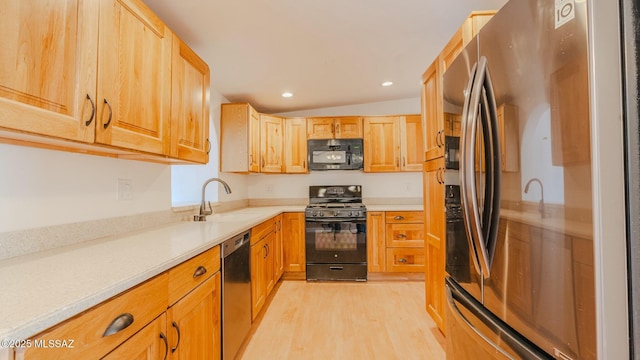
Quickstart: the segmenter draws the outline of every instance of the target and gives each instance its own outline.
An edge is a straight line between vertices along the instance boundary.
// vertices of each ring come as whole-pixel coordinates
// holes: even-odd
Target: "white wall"
[[[158,164],[65,152],[10,145],[0,144],[0,231],[4,232],[136,214],[170,209],[171,205],[170,183],[171,175],[169,166]],[[118,179],[131,179],[133,199],[129,200],[117,200],[117,183]]]

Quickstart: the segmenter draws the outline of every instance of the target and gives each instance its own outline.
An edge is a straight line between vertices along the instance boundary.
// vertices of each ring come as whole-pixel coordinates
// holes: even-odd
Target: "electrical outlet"
[[[133,198],[133,184],[132,179],[117,179],[117,199],[120,200],[132,200]]]
[[[269,193],[272,193],[273,191],[273,186],[274,185],[271,184],[267,185],[266,191]]]

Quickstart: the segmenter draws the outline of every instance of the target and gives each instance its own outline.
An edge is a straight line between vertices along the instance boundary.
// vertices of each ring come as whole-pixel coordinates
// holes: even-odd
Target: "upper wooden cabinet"
[[[307,128],[308,139],[330,139],[363,138],[363,117],[352,116],[350,117],[329,117],[309,118],[307,122],[308,130]]]
[[[247,103],[230,103],[221,105],[220,169],[224,172],[260,172],[260,114]]]
[[[381,116],[364,118],[364,172],[370,172],[421,171],[423,147],[423,140],[421,119],[419,115],[410,115],[406,116]]]
[[[102,0],[100,10],[99,46],[96,138],[97,142],[129,149],[140,150],[151,153],[169,155],[170,140],[171,68],[172,34],[162,21],[139,0]]]
[[[284,173],[308,173],[307,158],[307,123],[306,118],[284,118]]]
[[[171,143],[170,156],[200,163],[207,163],[211,144],[209,140],[209,87],[210,71],[208,65],[182,41],[175,35],[173,41],[172,66],[171,126]]]
[[[184,96],[173,102],[175,127],[178,132],[172,149],[172,55],[173,33],[141,0],[61,1],[48,0],[33,2],[9,0],[3,3],[2,11],[6,19],[0,25],[0,34],[3,39],[3,55],[0,61],[0,126],[2,141],[62,150],[166,162],[181,161],[206,162],[206,155],[194,155],[192,151],[201,152],[206,146],[205,127],[193,125],[188,115],[201,119],[208,116],[208,95],[188,99]],[[199,74],[194,76],[178,64],[174,78],[182,88],[174,90],[173,95],[192,94],[196,86],[202,94],[209,81],[208,67],[203,62],[184,57]]]
[[[0,128],[93,143],[95,135],[95,113],[91,110],[98,105],[96,101],[98,21],[98,1],[65,0],[33,1],[7,0],[1,4],[3,19],[0,23],[0,36],[2,40],[2,55],[0,59]],[[47,46],[43,46],[43,39],[49,39]]]
[[[279,117],[269,115],[261,114],[260,117],[261,130],[260,134],[260,173],[281,173],[283,168],[283,119]]]
[[[432,64],[431,63],[422,76],[422,90],[421,101],[423,126],[425,130],[425,160],[434,159],[444,155],[444,135],[451,135],[445,125],[445,117],[443,111],[443,100],[442,79],[445,72],[458,55],[495,13],[495,11],[477,11],[471,13],[460,28],[456,32]]]

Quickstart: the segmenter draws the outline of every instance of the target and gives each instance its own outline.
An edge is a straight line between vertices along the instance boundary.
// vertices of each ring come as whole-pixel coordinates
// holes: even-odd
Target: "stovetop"
[[[362,201],[361,186],[357,185],[333,185],[329,186],[310,186],[309,191],[310,196],[309,203],[305,211],[305,215],[307,219],[320,218],[350,219],[361,219],[366,218],[366,208]]]

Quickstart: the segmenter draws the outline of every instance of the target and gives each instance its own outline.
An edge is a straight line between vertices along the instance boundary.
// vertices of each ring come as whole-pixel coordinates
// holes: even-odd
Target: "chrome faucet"
[[[194,221],[206,221],[206,216],[211,214],[214,212],[209,201],[208,203],[208,210],[205,204],[205,194],[206,186],[210,183],[215,181],[220,182],[223,186],[227,195],[232,193],[231,189],[228,184],[224,181],[218,178],[211,178],[206,180],[202,188],[202,198],[200,208],[199,215],[194,215]]]
[[[527,182],[525,186],[524,193],[528,193],[530,185],[532,182],[536,182],[540,185],[541,191],[541,198],[539,202],[539,207],[538,209],[541,215],[541,219],[545,217],[544,208],[544,196],[543,185],[540,179],[536,178],[532,178]]]

